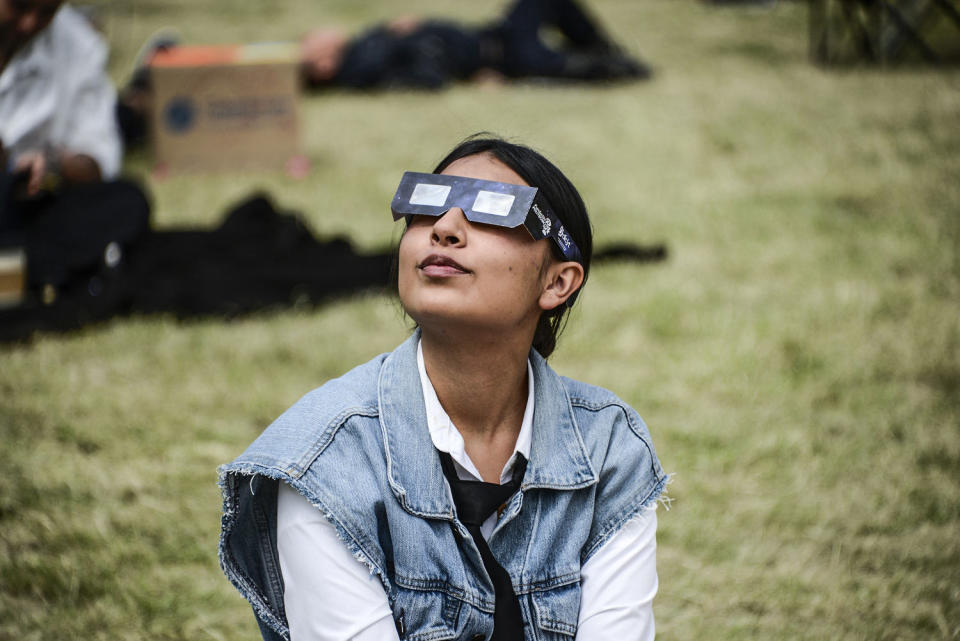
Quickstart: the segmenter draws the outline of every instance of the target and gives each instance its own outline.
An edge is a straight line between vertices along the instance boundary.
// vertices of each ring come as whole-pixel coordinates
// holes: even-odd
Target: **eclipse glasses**
[[[535,187],[441,174],[405,172],[390,206],[394,220],[413,215],[440,216],[453,207],[460,207],[468,221],[513,229],[523,224],[535,241],[550,237],[559,249],[564,259],[584,263],[580,251],[561,222],[546,204]]]

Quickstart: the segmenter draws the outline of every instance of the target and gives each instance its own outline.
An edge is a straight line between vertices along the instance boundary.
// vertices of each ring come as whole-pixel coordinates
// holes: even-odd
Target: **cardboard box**
[[[299,153],[298,78],[298,47],[290,42],[228,46],[180,46],[158,53],[151,62],[151,77],[154,93],[152,132],[155,156],[158,168],[174,171],[262,168],[281,169],[288,160]]]

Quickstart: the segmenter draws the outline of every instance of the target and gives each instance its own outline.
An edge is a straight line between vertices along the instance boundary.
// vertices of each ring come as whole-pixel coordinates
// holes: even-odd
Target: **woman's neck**
[[[498,482],[503,467],[513,452],[522,421],[527,399],[527,362],[530,346],[530,339],[491,336],[485,339],[472,334],[468,339],[422,331],[421,340],[425,368],[442,406],[463,437],[467,454],[487,481]]]

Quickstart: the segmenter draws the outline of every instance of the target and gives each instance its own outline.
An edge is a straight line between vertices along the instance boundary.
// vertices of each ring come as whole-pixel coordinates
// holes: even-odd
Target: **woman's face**
[[[469,222],[460,208],[452,208],[440,217],[412,216],[400,243],[399,258],[399,295],[405,310],[424,329],[451,329],[457,326],[491,329],[503,332],[518,331],[531,332],[542,310],[538,302],[547,280],[544,268],[551,259],[548,243],[534,240],[523,226],[512,229]],[[525,181],[513,170],[489,154],[478,154],[453,161],[442,173],[486,180],[526,185]]]

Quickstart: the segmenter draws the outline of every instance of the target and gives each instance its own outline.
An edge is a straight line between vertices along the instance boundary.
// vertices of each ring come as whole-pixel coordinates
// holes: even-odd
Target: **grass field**
[[[785,1],[767,9],[717,8],[687,0],[591,0],[595,13],[626,46],[655,65],[656,77],[649,83],[592,89],[540,86],[460,87],[441,93],[313,96],[304,102],[305,146],[314,170],[301,182],[278,173],[150,178],[156,226],[214,225],[230,204],[257,189],[268,190],[280,207],[302,211],[317,234],[347,233],[362,249],[377,250],[397,238],[386,207],[403,169],[427,170],[455,141],[476,130],[491,130],[535,145],[561,166],[581,189],[593,217],[598,241],[666,242],[670,260],[655,265],[611,264],[596,268],[552,363],[560,372],[611,388],[636,407],[649,424],[665,468],[674,474],[672,510],[660,513],[658,622],[659,639],[960,640],[960,71],[923,69],[823,71],[807,63],[805,4]],[[215,467],[237,455],[269,421],[306,391],[400,342],[409,329],[391,296],[370,294],[312,309],[274,312],[232,321],[178,322],[172,318],[138,317],[0,349],[0,639],[253,639],[258,637],[251,610],[221,575],[216,558],[220,503]],[[98,5],[114,53],[111,72],[121,82],[141,41],[158,27],[177,24],[188,42],[222,42],[290,38],[306,25],[333,22],[353,29],[401,11],[395,3],[339,0],[118,0]],[[502,3],[403,2],[403,12],[483,19]],[[149,160],[140,154],[127,162],[130,172],[146,173]]]

